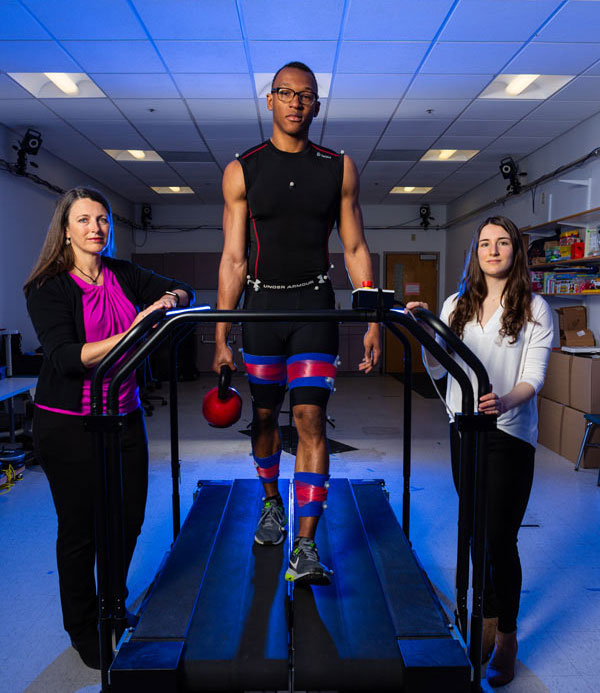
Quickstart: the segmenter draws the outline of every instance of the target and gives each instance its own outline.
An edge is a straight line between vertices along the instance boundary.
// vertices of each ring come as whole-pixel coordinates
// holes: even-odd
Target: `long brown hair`
[[[23,288],[26,296],[33,282],[39,287],[46,281],[59,273],[71,270],[74,265],[74,255],[71,245],[65,244],[65,232],[68,222],[69,213],[74,202],[80,199],[90,199],[101,204],[105,208],[109,224],[109,231],[106,245],[101,254],[109,256],[113,255],[113,223],[111,207],[107,199],[98,191],[90,187],[76,187],[64,193],[58,200],[38,259]]]
[[[530,276],[527,264],[527,255],[522,236],[514,222],[503,216],[491,216],[481,223],[473,237],[464,271],[460,283],[456,307],[450,316],[450,327],[462,339],[465,323],[479,316],[483,302],[487,295],[487,285],[478,260],[478,244],[481,231],[488,224],[499,226],[507,232],[511,240],[513,252],[513,260],[502,295],[504,309],[502,313],[500,335],[510,337],[510,342],[514,343],[526,322],[533,321],[531,306],[532,297]]]

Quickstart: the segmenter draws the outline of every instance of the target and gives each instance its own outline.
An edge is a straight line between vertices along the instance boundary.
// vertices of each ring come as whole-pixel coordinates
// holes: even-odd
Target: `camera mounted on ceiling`
[[[509,183],[507,187],[508,195],[515,195],[520,193],[521,189],[521,183],[519,178],[527,175],[527,173],[519,171],[517,163],[509,156],[502,159],[499,166],[501,173],[504,179],[509,180]]]
[[[419,208],[419,214],[421,219],[420,224],[426,230],[430,225],[431,220],[436,219],[431,215],[430,204],[422,204]]]
[[[17,153],[16,173],[20,175],[25,175],[28,161],[27,160],[28,155],[34,156],[38,154],[40,148],[43,141],[42,138],[41,133],[35,129],[29,128],[26,132],[18,147],[13,145],[13,148]],[[33,162],[30,162],[34,168],[38,168],[37,164]]]
[[[140,219],[143,230],[147,230],[152,220],[152,206],[148,203],[143,203],[141,206],[141,210]]]

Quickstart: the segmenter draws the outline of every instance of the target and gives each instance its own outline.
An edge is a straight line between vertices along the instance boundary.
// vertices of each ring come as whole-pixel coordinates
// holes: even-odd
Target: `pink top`
[[[86,342],[96,342],[120,333],[129,328],[137,313],[136,308],[126,296],[114,275],[107,267],[103,265],[103,285],[88,284],[70,272],[71,277],[82,290],[83,313]],[[119,412],[127,414],[141,406],[135,371],[121,385],[119,396]],[[83,416],[91,414],[91,400],[90,396],[91,374],[84,378],[80,409],[72,411],[53,408],[37,404],[38,407],[58,413]],[[106,398],[111,376],[119,366],[119,362],[108,371],[103,383],[103,409],[106,405]]]

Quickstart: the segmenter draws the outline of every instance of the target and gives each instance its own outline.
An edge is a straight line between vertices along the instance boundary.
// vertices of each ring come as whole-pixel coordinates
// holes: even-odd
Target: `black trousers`
[[[98,618],[98,602],[94,568],[96,555],[94,504],[96,476],[92,434],[84,430],[82,417],[59,414],[35,407],[33,429],[35,454],[48,479],[58,518],[57,560],[64,627],[74,641],[95,634]],[[139,409],[126,416],[127,420],[122,439],[123,484],[126,564],[128,568],[144,519],[148,480],[148,451],[143,412]]]
[[[498,629],[505,634],[516,630],[522,580],[522,571],[517,545],[517,536],[528,503],[533,480],[535,448],[528,443],[499,430],[488,434],[488,446],[487,450],[488,468],[487,486],[488,492],[487,527],[487,549],[483,610],[485,618],[498,617]],[[450,433],[452,468],[455,487],[458,491],[459,457],[459,435],[454,423],[450,425]]]

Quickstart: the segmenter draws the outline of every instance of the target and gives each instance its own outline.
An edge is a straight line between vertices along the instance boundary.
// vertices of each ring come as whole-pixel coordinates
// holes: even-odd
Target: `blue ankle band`
[[[317,517],[321,515],[324,508],[326,508],[326,504],[329,482],[328,484],[329,475],[307,472],[296,472],[294,475],[294,484],[299,517]]]
[[[259,458],[253,452],[254,463],[259,477],[263,483],[271,483],[277,481],[279,474],[279,470],[281,453],[281,449],[280,449],[270,456],[265,458]]]

